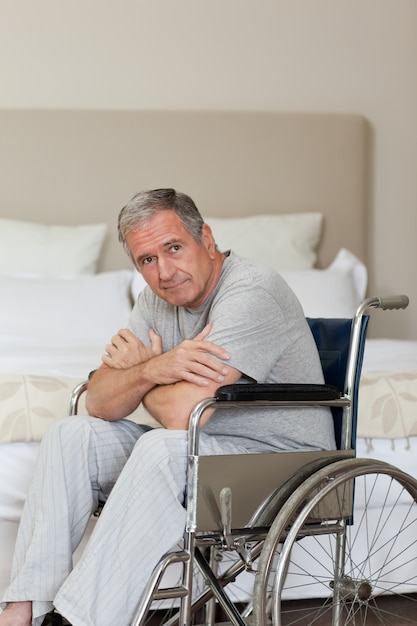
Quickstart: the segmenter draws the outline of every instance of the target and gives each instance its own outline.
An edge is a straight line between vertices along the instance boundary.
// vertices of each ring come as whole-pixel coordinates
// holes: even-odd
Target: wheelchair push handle
[[[406,309],[409,303],[409,299],[407,295],[391,295],[393,296],[378,297],[374,297],[366,299],[362,303],[358,308],[357,315],[361,315],[369,309],[374,309],[379,308],[383,310]]]
[[[408,304],[409,304],[409,300],[408,296],[404,295],[400,295],[396,296],[391,296],[380,298],[380,307],[384,310],[403,309],[407,308]]]

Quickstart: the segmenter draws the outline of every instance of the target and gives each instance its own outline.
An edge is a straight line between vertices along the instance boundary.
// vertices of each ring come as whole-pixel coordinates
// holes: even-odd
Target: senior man
[[[181,539],[185,528],[184,492],[186,483],[188,422],[191,409],[200,400],[215,395],[218,386],[239,382],[291,382],[322,383],[323,378],[316,346],[298,300],[278,273],[227,251],[218,250],[211,231],[189,196],[169,188],[139,192],[119,213],[119,238],[147,284],[133,308],[128,328],[120,330],[107,346],[101,365],[90,378],[86,400],[88,416],[65,418],[52,426],[44,438],[19,529],[14,558],[11,583],[4,597],[0,626],[39,626],[53,606],[75,626],[127,626],[131,621],[141,592],[158,560]],[[238,454],[299,449],[334,449],[333,423],[328,409],[319,409],[298,411],[296,417],[291,409],[280,410],[279,420],[272,410],[205,411],[200,443],[200,454]],[[89,518],[101,500],[107,501],[92,536],[78,564],[72,569],[72,555],[85,531]],[[163,428],[151,429],[126,419],[141,402]]]

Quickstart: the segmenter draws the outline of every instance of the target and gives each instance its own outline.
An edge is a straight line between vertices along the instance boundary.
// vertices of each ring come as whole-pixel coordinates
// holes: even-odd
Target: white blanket
[[[358,428],[358,437],[369,438],[406,439],[417,435],[417,418],[415,409],[417,398],[417,341],[408,340],[378,339],[367,339],[359,395]]]

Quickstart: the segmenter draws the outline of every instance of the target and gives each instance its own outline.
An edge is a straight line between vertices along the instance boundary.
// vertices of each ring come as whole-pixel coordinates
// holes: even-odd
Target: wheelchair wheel
[[[417,480],[394,467],[382,462],[362,459],[335,462],[313,474],[291,495],[272,525],[264,544],[255,579],[253,602],[253,621],[256,626],[330,624],[334,626],[368,624],[417,624]],[[384,494],[384,504],[381,511],[381,494]],[[352,494],[354,503],[350,510]],[[362,547],[365,539],[366,550]]]

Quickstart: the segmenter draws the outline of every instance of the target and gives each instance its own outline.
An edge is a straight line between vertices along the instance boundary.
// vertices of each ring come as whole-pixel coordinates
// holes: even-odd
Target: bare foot
[[[31,626],[32,620],[32,603],[28,601],[21,602],[14,602],[8,603],[3,611],[0,615],[0,626]]]

